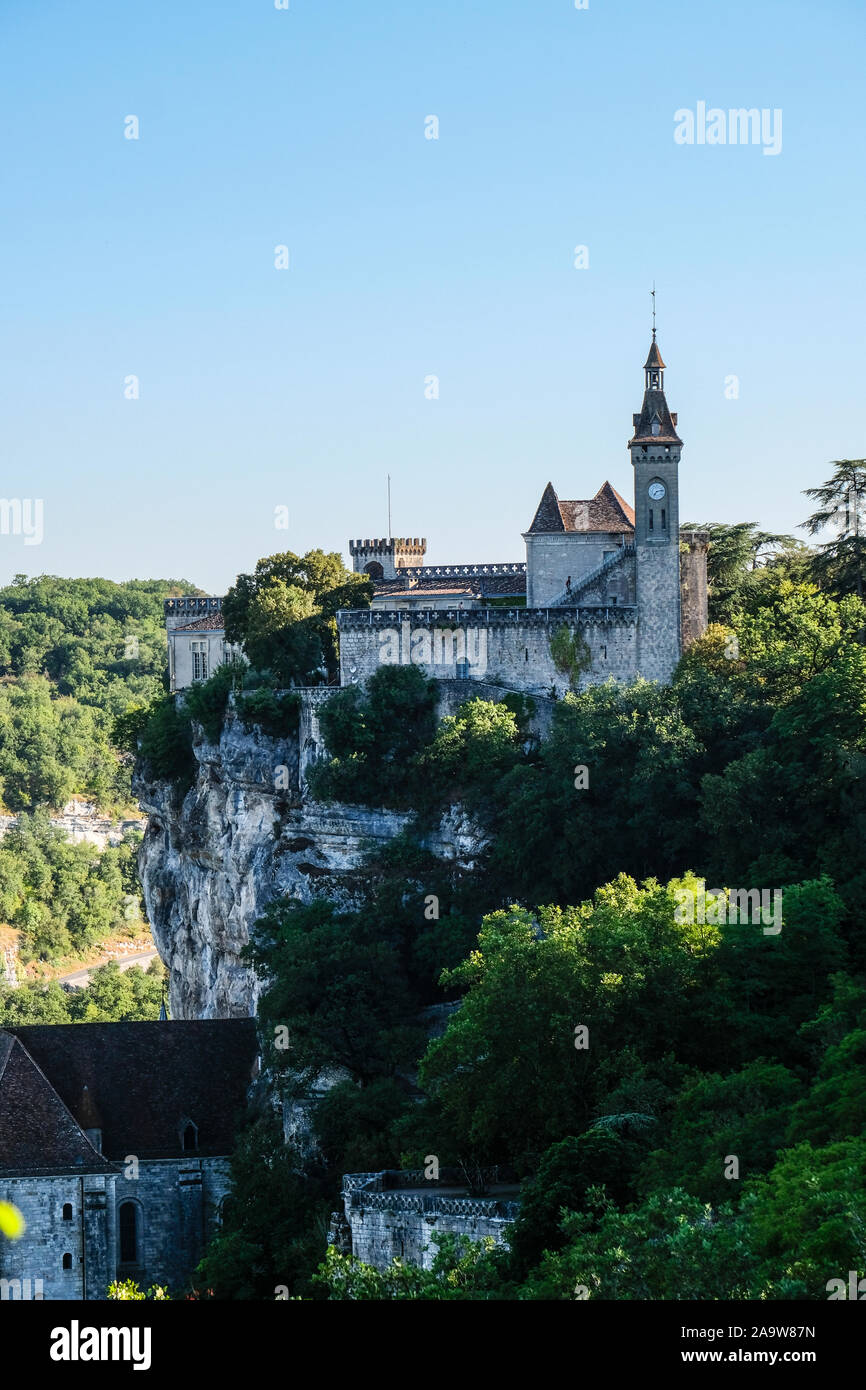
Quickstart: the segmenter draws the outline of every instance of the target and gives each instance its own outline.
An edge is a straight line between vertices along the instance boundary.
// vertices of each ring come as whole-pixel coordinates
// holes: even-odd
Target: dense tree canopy
[[[340,609],[368,607],[373,588],[368,577],[345,570],[340,555],[315,549],[300,557],[289,551],[258,560],[253,574],[241,574],[227,593],[223,607],[227,640],[241,645],[251,664],[260,670],[270,670],[286,685],[312,685],[336,680],[339,666],[335,613]]]

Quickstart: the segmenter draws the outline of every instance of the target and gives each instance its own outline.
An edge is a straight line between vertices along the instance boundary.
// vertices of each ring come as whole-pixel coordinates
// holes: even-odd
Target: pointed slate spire
[[[533,520],[529,528],[529,533],[538,532],[565,531],[565,527],[560,509],[558,497],[550,481],[544,490]]]
[[[665,365],[658,347],[654,331],[651,345],[645,365],[645,392],[641,412],[633,416],[634,435],[628,443],[660,442],[664,444],[682,444],[676,430],[676,416],[669,411],[664,390],[664,373]]]

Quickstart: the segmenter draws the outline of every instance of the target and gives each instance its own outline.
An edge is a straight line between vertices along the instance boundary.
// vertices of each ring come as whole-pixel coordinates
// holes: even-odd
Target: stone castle
[[[369,575],[375,587],[371,607],[338,613],[341,686],[365,682],[382,663],[417,664],[439,679],[481,681],[490,687],[554,696],[568,688],[569,680],[550,643],[568,634],[581,657],[581,682],[670,680],[685,647],[705,630],[707,623],[707,533],[680,530],[679,467],[683,444],[665,396],[663,362],[654,331],[646,363],[642,410],[634,415],[629,449],[633,471],[633,504],[606,481],[591,499],[563,500],[549,481],[524,535],[526,561],[425,566],[426,541],[422,538],[385,538],[350,541],[353,571]],[[172,690],[206,677],[227,655],[219,598],[178,598],[165,601]]]

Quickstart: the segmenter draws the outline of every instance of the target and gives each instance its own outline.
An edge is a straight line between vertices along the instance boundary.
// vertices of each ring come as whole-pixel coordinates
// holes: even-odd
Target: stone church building
[[[229,1158],[258,1059],[254,1018],[213,1020],[22,1026],[0,1030],[0,1199],[16,1205],[27,1223],[23,1236],[13,1241],[0,1237],[0,1298],[104,1299],[111,1281],[133,1279],[146,1288],[155,1283],[182,1292],[220,1220],[222,1203],[229,1189]]]

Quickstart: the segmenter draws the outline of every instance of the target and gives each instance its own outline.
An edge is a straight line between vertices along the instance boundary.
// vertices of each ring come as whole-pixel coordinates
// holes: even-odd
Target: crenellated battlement
[[[417,579],[521,575],[526,575],[526,562],[503,562],[487,564],[457,564],[434,566],[401,566],[400,574]]]
[[[395,1257],[423,1268],[430,1268],[437,1250],[434,1233],[466,1235],[475,1240],[491,1239],[498,1245],[504,1245],[508,1228],[520,1213],[519,1188],[516,1181],[502,1181],[496,1171],[488,1195],[470,1195],[460,1172],[443,1169],[440,1177],[429,1181],[423,1171],[402,1173],[388,1172],[344,1175],[342,1191],[343,1211],[332,1215],[332,1229],[340,1228],[348,1250],[355,1258],[385,1270]]]
[[[182,596],[164,599],[164,614],[166,618],[170,616],[188,616],[193,615],[202,616],[212,612],[221,612],[223,601],[222,597],[203,596]]]
[[[390,538],[357,539],[349,541],[350,554],[354,555],[358,552],[394,553],[395,551],[414,550],[426,552],[426,538],[401,538],[394,537]]]
[[[406,609],[362,609],[340,610],[337,614],[339,632],[377,628],[393,628],[405,623],[415,628],[434,627],[506,628],[543,627],[557,628],[564,624],[571,627],[619,625],[632,627],[637,619],[637,608],[632,605],[615,605],[565,608],[502,608],[468,609],[462,608],[413,610],[410,614]]]

